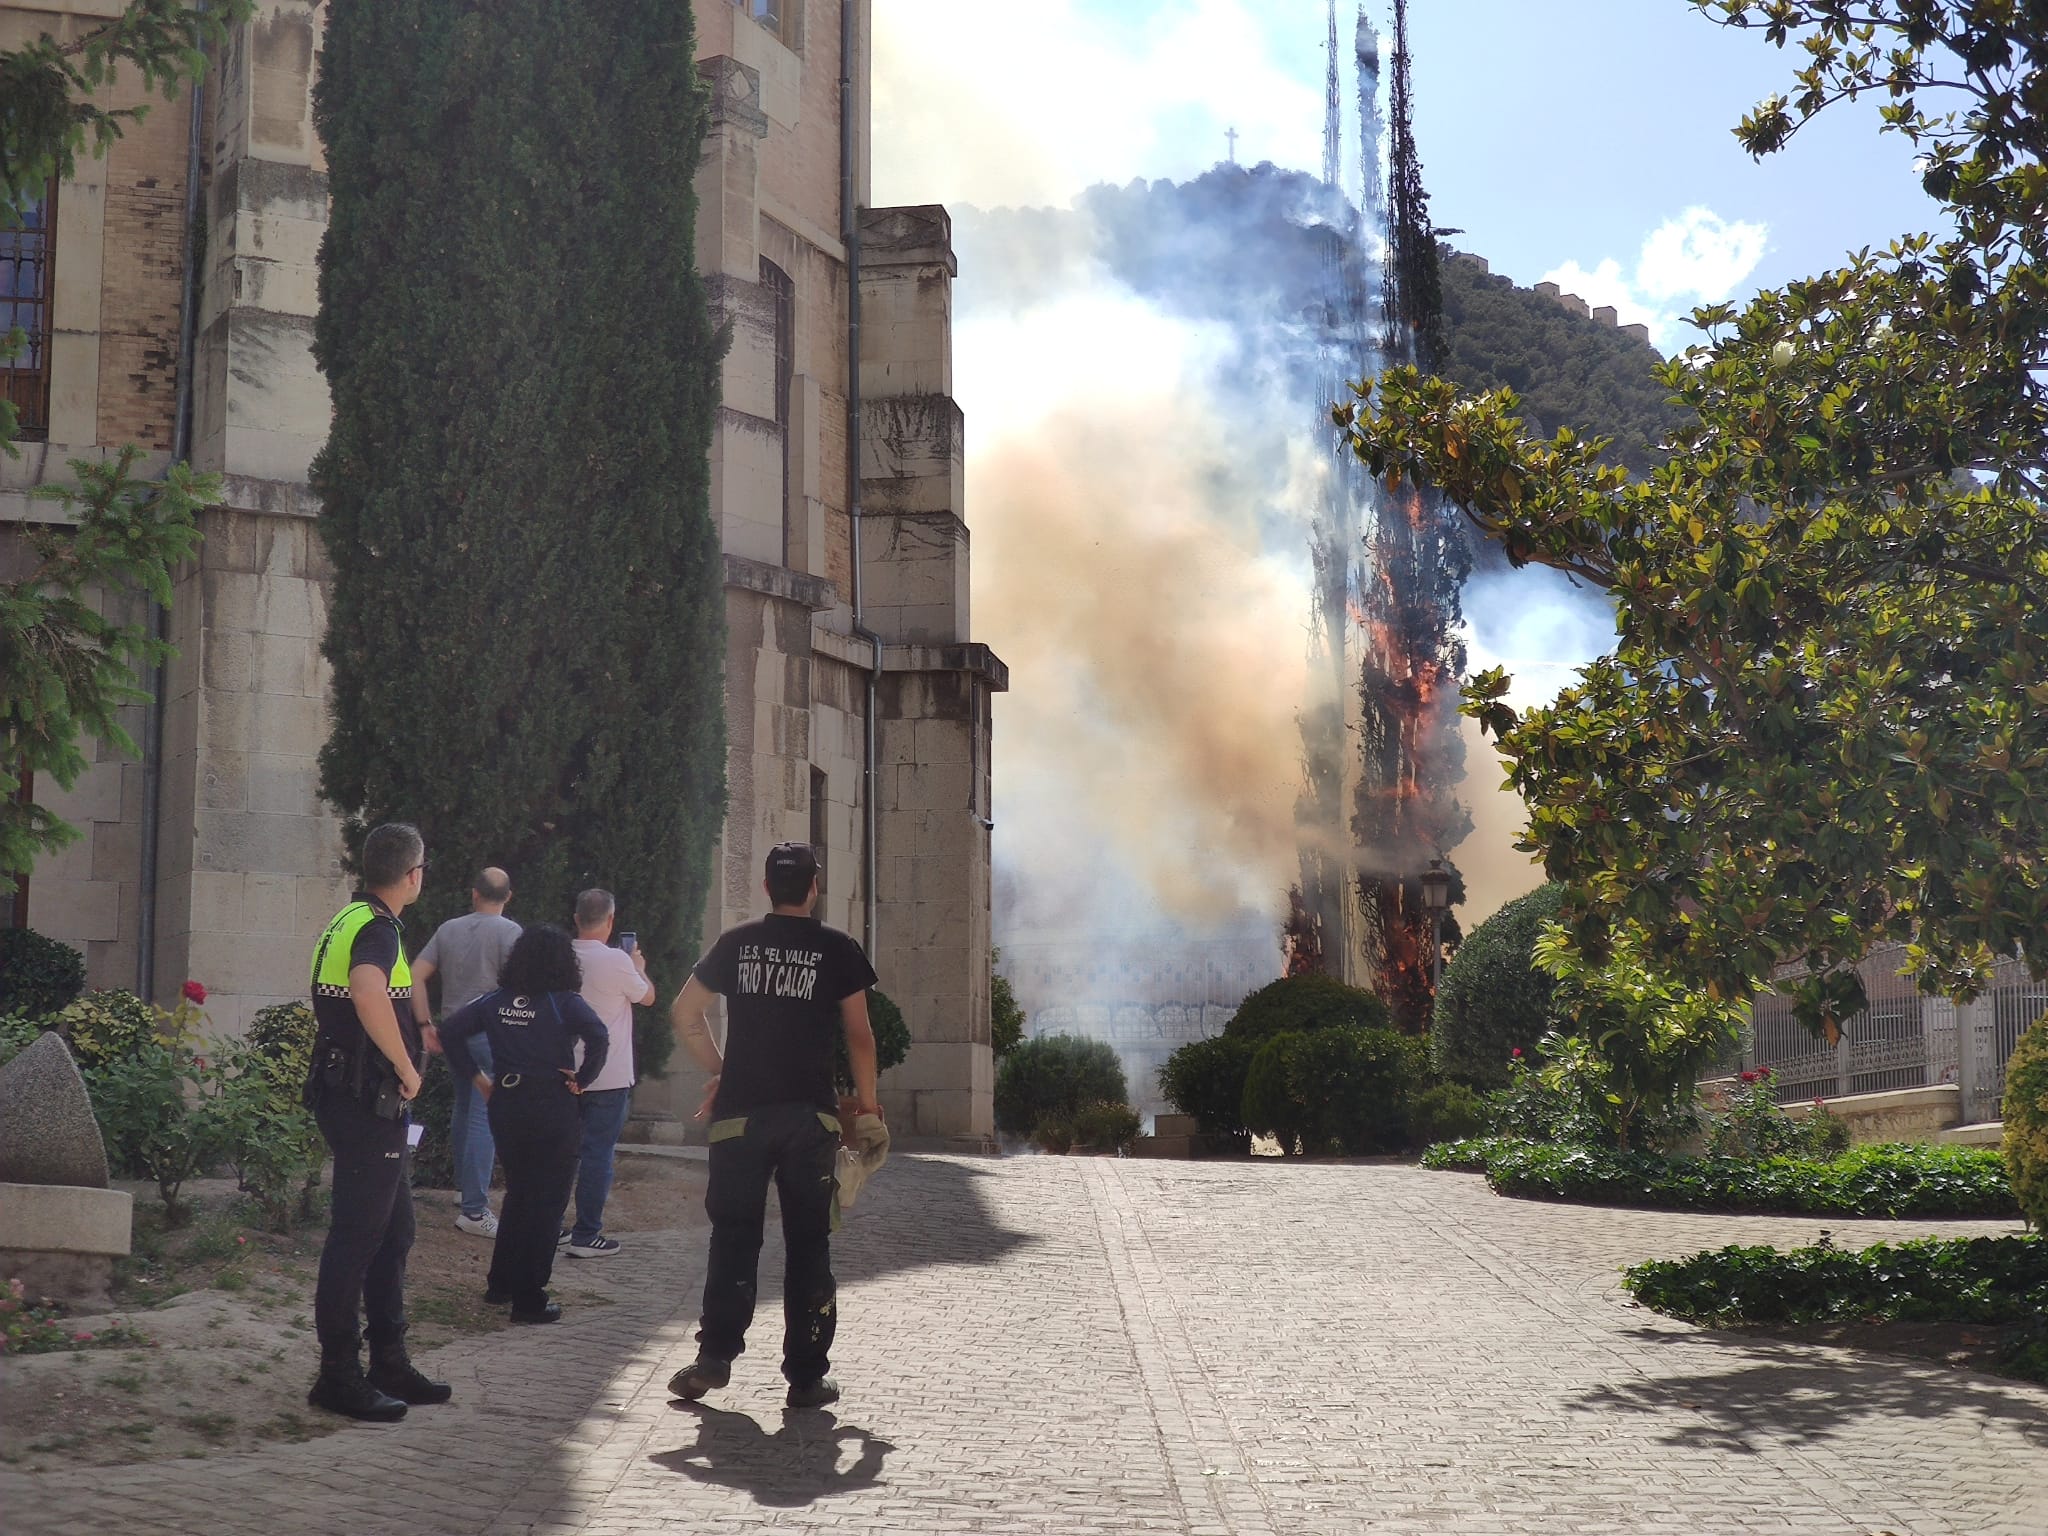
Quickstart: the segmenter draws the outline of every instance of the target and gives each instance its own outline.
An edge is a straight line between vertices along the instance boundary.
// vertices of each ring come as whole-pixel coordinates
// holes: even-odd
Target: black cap
[[[819,871],[819,863],[811,845],[801,842],[785,842],[775,846],[768,853],[765,867],[766,877],[771,878],[784,873],[815,877]]]

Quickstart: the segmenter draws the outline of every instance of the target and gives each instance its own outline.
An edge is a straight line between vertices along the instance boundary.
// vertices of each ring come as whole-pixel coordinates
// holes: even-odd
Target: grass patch
[[[232,1414],[221,1412],[201,1412],[184,1416],[178,1421],[181,1427],[216,1445],[223,1444],[238,1421]]]

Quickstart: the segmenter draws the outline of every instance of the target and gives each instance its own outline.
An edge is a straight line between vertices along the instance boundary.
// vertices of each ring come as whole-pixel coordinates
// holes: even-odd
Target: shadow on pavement
[[[857,1426],[841,1423],[827,1410],[784,1410],[780,1427],[771,1434],[748,1414],[713,1408],[694,1402],[671,1402],[670,1408],[697,1418],[698,1437],[695,1444],[649,1457],[654,1464],[695,1481],[743,1491],[764,1507],[793,1508],[881,1483],[884,1459],[896,1446]],[[849,1444],[858,1451],[850,1466],[839,1466],[843,1450]]]
[[[1871,1422],[1974,1420],[2018,1433],[2032,1444],[2048,1448],[2048,1405],[2025,1387],[1938,1366],[1917,1366],[1892,1356],[1869,1359],[1822,1356],[1816,1349],[1719,1331],[1682,1334],[1644,1328],[1632,1331],[1633,1338],[1668,1345],[1711,1346],[1735,1357],[1727,1370],[1686,1372],[1600,1386],[1569,1397],[1568,1405],[1604,1413],[1627,1412],[1683,1417],[1660,1437],[1662,1444],[1749,1453],[1764,1443],[1811,1445],[1857,1438]]]
[[[855,1207],[846,1213],[832,1241],[833,1270],[841,1285],[928,1265],[994,1265],[1036,1239],[1000,1225],[977,1186],[996,1175],[993,1158],[982,1164],[961,1159],[908,1156],[891,1159],[863,1190]]]

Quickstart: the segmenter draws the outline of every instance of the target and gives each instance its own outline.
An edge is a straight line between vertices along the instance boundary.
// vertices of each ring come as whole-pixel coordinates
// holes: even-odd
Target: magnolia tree
[[[1706,337],[1663,369],[1683,417],[1663,466],[1636,480],[1572,433],[1526,439],[1509,390],[1472,398],[1410,369],[1392,370],[1336,413],[1376,475],[1428,478],[1519,564],[1548,564],[1610,594],[1618,644],[1548,706],[1516,712],[1499,669],[1473,679],[1464,708],[1497,738],[1550,876],[1567,884],[1564,914],[1576,950],[1597,963],[1625,929],[1630,952],[1711,996],[1739,1000],[1783,965],[1800,1015],[1830,1038],[1865,999],[1853,965],[1877,941],[1900,941],[1923,989],[1968,998],[2020,941],[2037,973],[2048,968],[2048,568],[2042,363],[2048,344],[2048,96],[2041,8],[1993,0],[1691,0],[1708,17],[1804,55],[1793,92],[1762,103],[1735,131],[1754,156],[1774,153],[1840,99],[1879,98],[1885,128],[1912,144],[1945,232],[1907,237],[1811,279],[1693,314]]]

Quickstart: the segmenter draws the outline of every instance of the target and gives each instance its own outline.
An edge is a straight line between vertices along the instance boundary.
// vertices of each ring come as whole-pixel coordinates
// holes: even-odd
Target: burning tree
[[[1470,814],[1454,793],[1465,769],[1458,723],[1459,685],[1466,664],[1460,591],[1472,561],[1458,513],[1425,483],[1412,477],[1379,488],[1364,535],[1365,573],[1357,619],[1364,638],[1359,685],[1362,765],[1354,790],[1351,829],[1363,866],[1358,875],[1364,950],[1375,986],[1405,1030],[1426,1030],[1433,998],[1435,966],[1433,921],[1421,903],[1420,873],[1471,832]],[[1444,339],[1437,247],[1412,129],[1405,0],[1396,0],[1391,78],[1384,356],[1433,374],[1443,365]],[[1463,901],[1463,881],[1453,868],[1452,902]],[[1445,919],[1445,935],[1456,942],[1456,919]]]

